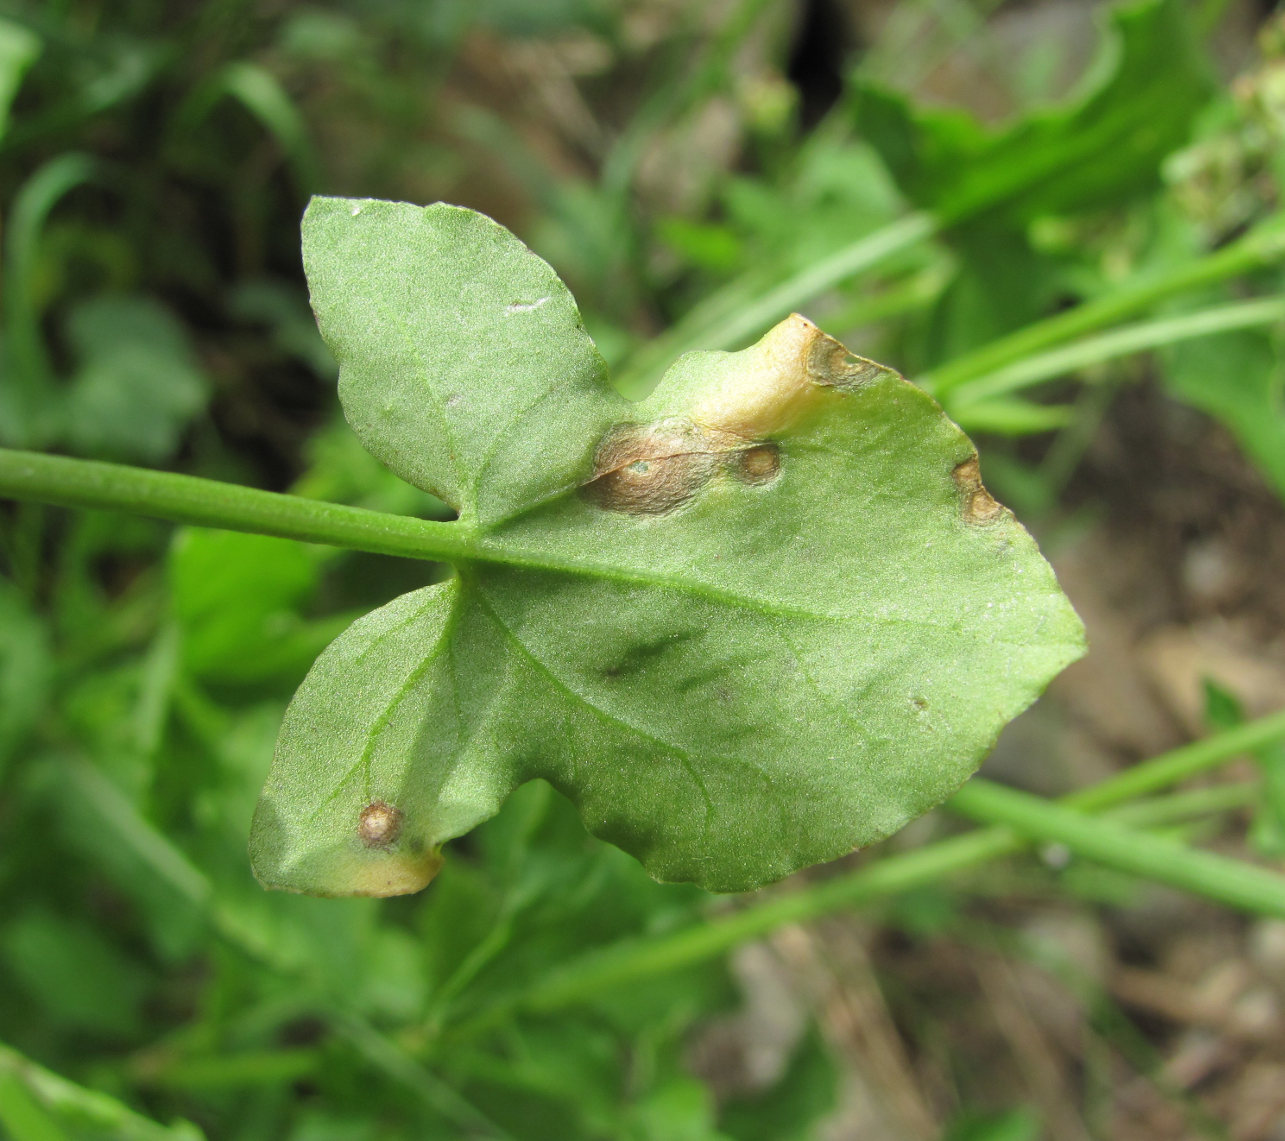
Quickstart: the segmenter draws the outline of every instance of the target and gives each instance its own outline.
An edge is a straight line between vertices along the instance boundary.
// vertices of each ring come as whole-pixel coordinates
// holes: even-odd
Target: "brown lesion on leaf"
[[[738,476],[747,483],[756,484],[765,484],[771,482],[779,475],[781,468],[780,446],[770,442],[752,446],[736,452],[732,468]]]
[[[638,514],[664,514],[685,503],[707,483],[718,466],[719,455],[711,440],[689,421],[672,417],[652,425],[627,424],[614,427],[604,437],[595,453],[593,478],[583,487],[584,494],[601,508]]]
[[[961,495],[963,519],[971,525],[986,525],[997,521],[1004,513],[1005,509],[990,494],[981,482],[979,458],[976,453],[955,467],[952,474]]]
[[[662,515],[678,509],[701,491],[720,470],[729,470],[747,484],[760,485],[771,483],[779,476],[782,464],[780,447],[772,442],[749,442],[732,434],[703,430],[689,420],[671,418],[652,425],[625,424],[609,430],[595,453],[593,477],[582,487],[582,495],[603,509],[643,515]]]
[[[899,375],[892,370],[856,355],[802,316],[795,313],[774,327],[751,348],[733,355],[737,367],[722,370],[693,403],[689,413],[648,424],[620,424],[608,431],[595,451],[593,473],[582,489],[583,496],[604,509],[643,515],[664,515],[686,504],[721,471],[727,471],[745,483],[762,486],[776,481],[782,470],[782,447],[777,441],[808,412],[838,392],[852,392],[880,378]]]
[[[362,843],[368,849],[386,849],[392,846],[401,834],[404,818],[400,809],[381,800],[375,800],[363,807],[359,815],[357,832]]]

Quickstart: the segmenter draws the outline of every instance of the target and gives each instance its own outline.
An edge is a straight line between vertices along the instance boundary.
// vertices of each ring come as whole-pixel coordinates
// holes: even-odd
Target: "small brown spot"
[[[807,346],[805,368],[810,380],[819,385],[849,390],[861,387],[885,375],[899,375],[892,369],[852,353],[840,342],[812,326],[814,336]],[[798,317],[801,322],[807,319]]]
[[[401,831],[403,822],[403,813],[397,808],[381,800],[376,800],[365,806],[360,813],[358,827],[358,834],[364,846],[368,848],[388,848],[396,841]]]
[[[674,418],[651,425],[630,424],[617,426],[605,435],[595,454],[593,478],[582,488],[585,496],[602,508],[637,514],[662,514],[670,512],[689,500],[709,481],[717,467],[719,454],[712,442],[690,421]]]
[[[928,702],[927,699],[920,695],[916,695],[911,698],[912,703],[916,710],[922,711],[926,710],[928,706]]]
[[[954,468],[953,477],[962,496],[963,516],[967,523],[975,525],[985,525],[996,521],[1005,510],[990,494],[981,483],[979,457],[975,454]]]
[[[739,476],[747,482],[755,484],[767,483],[776,478],[781,468],[780,449],[775,443],[764,443],[742,450],[735,454],[734,469]]]

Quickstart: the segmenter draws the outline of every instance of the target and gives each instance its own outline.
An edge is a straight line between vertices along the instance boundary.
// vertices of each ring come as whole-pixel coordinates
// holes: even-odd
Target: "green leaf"
[[[1244,330],[1191,340],[1168,348],[1162,354],[1164,385],[1173,396],[1213,417],[1225,426],[1281,497],[1285,498],[1285,371],[1273,331]]]
[[[341,626],[305,620],[299,611],[315,591],[320,577],[322,556],[317,548],[259,535],[207,530],[185,530],[177,536],[170,552],[169,571],[175,615],[183,634],[183,660],[188,669],[202,679],[237,684],[262,682],[284,675],[297,678],[329,639]]]
[[[0,777],[4,774],[11,757],[15,756],[43,711],[52,682],[53,662],[49,636],[46,627],[28,605],[18,590],[4,579],[0,579],[0,627],[5,633],[0,642]]]
[[[870,85],[858,86],[855,109],[863,133],[880,153],[904,193],[919,207],[930,208],[951,223],[991,211],[1019,222],[1038,216],[1111,206],[1156,184],[1162,159],[1187,140],[1195,114],[1207,101],[1211,85],[1180,0],[1146,0],[1111,12],[1113,34],[1084,81],[1082,90],[1065,104],[1037,111],[1000,129],[990,129],[960,110],[914,106],[902,95]]]
[[[8,129],[11,105],[27,71],[39,56],[43,46],[39,36],[22,25],[6,19],[0,19],[0,140]]]
[[[186,425],[205,407],[208,384],[191,349],[184,329],[167,309],[148,298],[104,296],[87,301],[74,311],[69,321],[69,336],[81,364],[67,396],[68,436],[72,445],[83,453],[104,458],[139,459],[158,463],[173,452]]]
[[[584,470],[603,425],[610,423],[617,401],[605,382],[605,365],[584,330],[574,300],[551,268],[496,223],[475,212],[442,204],[424,210],[389,201],[314,198],[304,219],[304,260],[321,331],[340,364],[340,395],[347,418],[370,451],[404,479],[453,505],[465,520],[489,523],[552,489],[571,487]]]
[[[630,404],[610,389],[571,299],[546,265],[493,222],[455,207],[316,200],[305,218],[305,259],[321,328],[340,363],[345,410],[372,452],[456,506],[473,551],[450,581],[411,592],[358,621],[322,654],[289,708],[250,840],[256,873],[266,885],[323,894],[387,894],[421,888],[438,869],[442,844],[488,818],[519,783],[542,777],[575,802],[588,830],[634,854],[654,877],[726,891],[749,889],[880,839],[951,794],[975,768],[1002,728],[1082,649],[1082,628],[1029,535],[982,487],[974,447],[926,394],[793,315],[745,352],[684,355],[647,400]]]

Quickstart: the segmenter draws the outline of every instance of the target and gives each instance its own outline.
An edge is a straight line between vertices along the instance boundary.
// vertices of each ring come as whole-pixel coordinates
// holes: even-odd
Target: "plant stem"
[[[1285,738],[1285,709],[1278,711],[1177,748],[1126,769],[1103,781],[1062,798],[1060,804],[1082,811],[1095,811],[1110,808],[1154,793],[1216,767],[1229,759]]]
[[[505,994],[447,1033],[449,1037],[472,1035],[495,1027],[515,1011],[545,1012],[576,1004],[605,991],[630,985],[640,979],[709,960],[742,943],[765,935],[785,924],[809,921],[821,916],[936,883],[945,876],[1020,851],[1026,841],[1010,828],[997,826],[948,839],[864,865],[850,873],[810,885],[789,894],[770,896],[735,911],[675,932],[614,945],[582,955],[522,992]],[[1145,761],[1098,784],[1063,798],[1059,810],[1100,811],[1154,792],[1216,766],[1237,755],[1285,737],[1285,709]]]
[[[1178,268],[1145,275],[1110,294],[1028,326],[966,354],[917,379],[920,385],[939,397],[1016,362],[1074,338],[1108,326],[1178,294],[1199,289],[1272,264],[1285,257],[1285,214],[1274,215],[1230,245]]]
[[[1059,348],[1029,357],[958,386],[950,403],[951,410],[962,410],[977,401],[1009,393],[1119,357],[1181,341],[1229,331],[1277,323],[1285,320],[1285,301],[1273,297],[1240,302],[1127,326]]]
[[[1261,781],[1250,780],[1229,784],[1221,784],[1210,787],[1201,787],[1155,799],[1136,802],[1119,807],[1109,813],[1110,819],[1133,828],[1152,828],[1181,822],[1195,818],[1248,808],[1260,803],[1264,795]]]
[[[74,507],[127,511],[179,523],[251,532],[384,554],[445,561],[477,556],[473,533],[462,524],[431,521],[301,498],[203,478],[126,466],[0,448],[0,495]]]
[[[1003,825],[1031,842],[1064,844],[1072,853],[1116,869],[1254,913],[1285,919],[1285,877],[1244,861],[1193,848],[1060,806],[1039,797],[975,777],[950,800],[950,810],[980,823]]]

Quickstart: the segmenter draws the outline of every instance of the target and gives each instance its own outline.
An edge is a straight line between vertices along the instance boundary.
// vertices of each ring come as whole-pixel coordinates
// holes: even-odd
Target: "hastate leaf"
[[[575,802],[588,830],[636,855],[655,877],[724,891],[750,889],[879,839],[948,796],[975,768],[998,734],[1082,648],[1082,628],[1029,534],[983,488],[974,447],[928,396],[890,370],[854,355],[796,314],[742,353],[688,353],[647,400],[631,404],[610,391],[564,291],[515,239],[449,208],[314,206],[327,238],[311,246],[309,266],[325,332],[347,378],[345,406],[369,444],[438,492],[465,487],[460,520],[474,547],[451,581],[405,595],[356,623],[320,657],[289,708],[251,839],[256,872],[266,885],[323,894],[388,894],[422,887],[438,869],[442,844],[489,817],[517,784],[543,778]],[[436,247],[454,285],[447,293],[425,260],[391,298],[340,301],[346,273],[355,293],[412,270],[397,235],[415,248],[444,218],[460,237],[460,248]],[[526,327],[536,343],[524,354],[500,298],[523,297],[536,278],[560,317]],[[395,379],[362,357],[379,338],[348,326],[373,313],[393,347],[373,353]],[[438,403],[409,396],[448,388],[476,414],[451,421]],[[422,338],[407,356],[402,328],[455,330],[443,343]],[[498,338],[511,348],[501,367],[483,368]],[[551,344],[563,346],[561,378],[549,379]]]

